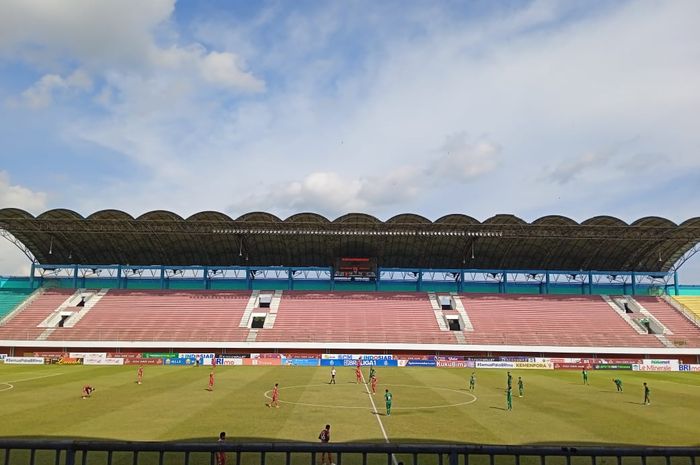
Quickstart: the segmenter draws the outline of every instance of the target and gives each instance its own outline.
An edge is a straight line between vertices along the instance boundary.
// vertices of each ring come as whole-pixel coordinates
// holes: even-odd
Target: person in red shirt
[[[375,395],[376,393],[377,380],[376,373],[371,379],[371,386],[372,394]]]
[[[225,465],[226,463],[226,453],[223,451],[217,451],[215,455],[216,457],[216,465]],[[221,432],[219,436],[218,443],[219,445],[223,445],[224,441],[225,443],[226,434],[225,432]]]
[[[279,408],[279,394],[278,383],[275,383],[272,393],[272,399],[270,403],[266,405],[269,407],[275,406],[273,407]]]
[[[356,381],[357,383],[361,383],[362,381],[362,372],[360,367],[358,366],[355,371],[356,377]]]
[[[209,384],[207,389],[210,391],[213,391],[214,385],[214,371],[211,371],[209,377]]]
[[[143,365],[141,365],[138,370],[137,373],[137,384],[142,384],[143,374]]]
[[[216,359],[216,357],[213,357],[211,363],[213,369],[215,368],[217,364]]]
[[[95,388],[89,385],[85,385],[83,388],[83,393],[82,398],[85,399],[91,396],[92,392],[96,391],[95,390]]]

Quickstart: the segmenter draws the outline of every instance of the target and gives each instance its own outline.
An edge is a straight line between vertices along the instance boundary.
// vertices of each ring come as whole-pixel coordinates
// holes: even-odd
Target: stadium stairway
[[[640,334],[627,322],[611,310],[610,305],[600,296],[566,296],[462,294],[462,301],[469,310],[469,315],[475,331],[467,335],[469,344],[492,344],[554,346],[646,347],[663,347],[662,343],[652,335]]]
[[[111,290],[73,327],[56,328],[48,340],[143,341],[244,341],[249,329],[239,327],[239,323],[251,296],[250,292],[220,291],[145,291]]]
[[[286,291],[281,299],[273,328],[258,331],[256,342],[286,341],[291,342],[339,342],[372,343],[388,342],[401,343],[434,343],[453,344],[457,341],[450,331],[442,330],[438,325],[431,301],[426,293],[386,293],[330,292],[326,293],[298,291]]]
[[[686,346],[695,347],[700,347],[700,328],[692,322],[683,314],[670,305],[660,297],[635,297],[635,300],[646,309],[649,314],[666,327],[670,332],[664,336],[671,342],[671,347],[682,347]]]
[[[661,297],[670,305],[683,314],[692,322],[700,328],[700,296],[677,296],[671,297],[665,295]]]
[[[11,317],[0,328],[0,340],[35,340],[41,335],[45,328],[38,326],[44,321],[68,298],[73,294],[73,290],[49,289],[45,289],[36,293],[11,315]]]

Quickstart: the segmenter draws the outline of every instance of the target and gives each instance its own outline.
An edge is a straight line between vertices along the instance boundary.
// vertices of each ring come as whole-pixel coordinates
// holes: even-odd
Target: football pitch
[[[580,371],[514,370],[513,411],[506,411],[506,372],[502,370],[478,370],[475,392],[468,391],[469,369],[435,368],[378,368],[377,395],[368,394],[369,386],[355,383],[354,367],[339,368],[336,385],[329,385],[329,368],[217,366],[214,391],[207,391],[210,367],[145,366],[143,385],[136,384],[136,366],[111,367],[87,366],[26,366],[0,365],[0,436],[20,438],[55,438],[157,441],[215,441],[220,431],[226,431],[229,441],[267,442],[272,441],[316,442],[321,428],[330,423],[333,442],[427,442],[532,445],[629,445],[700,446],[700,375],[688,373],[644,373],[625,371],[590,371],[588,386],[583,385]],[[273,384],[280,385],[280,408],[266,407]],[[386,415],[383,393],[386,388],[394,395],[391,416]],[[97,388],[90,399],[81,399],[81,389],[87,383]],[[651,406],[643,405],[643,381],[651,387]],[[622,378],[625,392],[617,393],[611,378]],[[525,383],[524,396],[518,398],[517,381],[520,375]]]

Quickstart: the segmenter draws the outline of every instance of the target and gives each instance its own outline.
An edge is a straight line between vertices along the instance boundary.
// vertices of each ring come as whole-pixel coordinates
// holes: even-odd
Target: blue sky
[[[677,222],[700,215],[700,132],[696,126],[700,118],[700,3],[693,1],[374,1],[176,2],[172,0],[37,1],[7,0],[0,4],[0,206],[22,207],[36,214],[48,208],[71,208],[85,215],[99,209],[118,208],[135,215],[154,209],[170,209],[184,216],[203,210],[222,210],[233,216],[252,210],[266,210],[283,217],[299,211],[314,211],[332,217],[351,211],[367,212],[385,219],[402,212],[415,212],[432,219],[459,211],[483,220],[497,213],[512,213],[530,221],[546,214],[564,214],[580,221],[604,213],[631,221],[647,215],[665,216]],[[0,274],[14,273],[27,265],[5,243],[0,247]],[[700,283],[700,263],[692,262],[682,276]]]

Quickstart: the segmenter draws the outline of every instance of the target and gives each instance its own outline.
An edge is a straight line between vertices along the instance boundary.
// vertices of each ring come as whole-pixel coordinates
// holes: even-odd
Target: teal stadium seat
[[[0,319],[4,318],[8,314],[13,310],[30,295],[34,291],[31,289],[0,289]]]

